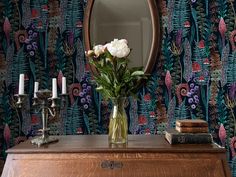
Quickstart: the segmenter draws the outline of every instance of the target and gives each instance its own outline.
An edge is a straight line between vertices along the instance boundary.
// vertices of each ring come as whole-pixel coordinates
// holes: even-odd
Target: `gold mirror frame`
[[[161,30],[160,11],[160,0],[147,0],[150,11],[152,24],[152,29],[153,33],[152,36],[153,38],[151,46],[150,51],[149,57],[146,65],[144,68],[144,72],[147,74],[151,74],[160,53],[161,45]],[[86,51],[90,50],[91,49],[90,30],[90,22],[93,8],[95,0],[88,0],[87,5],[85,9],[84,20],[84,33],[85,47]],[[92,67],[91,68],[92,72],[95,72],[96,74],[96,69]]]

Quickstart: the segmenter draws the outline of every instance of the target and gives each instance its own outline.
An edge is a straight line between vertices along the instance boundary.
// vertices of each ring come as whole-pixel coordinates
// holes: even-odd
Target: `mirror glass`
[[[93,6],[91,18],[90,25],[91,47],[98,44],[104,44],[111,41],[115,38],[120,39],[127,39],[129,43],[128,44],[132,51],[129,57],[130,61],[131,61],[129,65],[131,67],[141,66],[145,67],[149,58],[153,35],[152,37],[152,24],[151,15],[149,7],[147,0],[95,0]]]

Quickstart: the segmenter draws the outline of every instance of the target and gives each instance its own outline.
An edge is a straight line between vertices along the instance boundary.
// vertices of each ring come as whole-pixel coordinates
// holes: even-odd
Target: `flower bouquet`
[[[124,102],[127,97],[132,96],[136,96],[137,92],[139,88],[139,82],[144,79],[147,79],[147,75],[143,71],[142,67],[138,67],[128,68],[129,59],[128,58],[131,50],[128,46],[128,42],[124,39],[119,40],[115,39],[112,41],[104,45],[97,45],[93,47],[93,50],[86,51],[86,55],[89,59],[89,62],[96,68],[97,72],[93,73],[95,82],[97,86],[96,90],[102,94],[105,99],[111,99],[113,104],[113,108],[112,112],[110,116],[109,131],[109,139],[110,143],[126,143],[127,141],[128,128],[127,121],[127,117],[126,113],[124,109]]]

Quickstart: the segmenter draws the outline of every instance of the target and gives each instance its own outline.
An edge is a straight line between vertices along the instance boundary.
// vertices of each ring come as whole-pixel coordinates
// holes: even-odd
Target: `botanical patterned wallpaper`
[[[107,133],[108,116],[111,109],[111,103],[103,101],[100,95],[94,90],[94,86],[90,82],[92,77],[84,55],[83,36],[83,15],[87,0],[0,0],[0,7],[0,140],[1,157],[6,157],[5,150],[10,147],[36,134],[36,130],[41,126],[40,115],[32,108],[33,82],[38,80],[40,89],[51,88],[51,78],[56,77],[58,81],[58,92],[61,92],[61,76],[67,77],[68,91],[69,95],[65,106],[61,107],[60,118],[50,122],[51,134],[67,134],[103,134]],[[236,4],[235,0],[161,0],[161,5],[162,25],[162,51],[155,68],[148,82],[140,91],[138,100],[130,98],[126,105],[126,109],[129,119],[129,133],[136,134],[162,134],[165,129],[174,126],[176,119],[194,119],[199,118],[208,121],[210,130],[213,135],[215,141],[227,149],[227,156],[234,173],[236,166],[235,154],[236,142],[235,110],[236,100],[236,15],[235,13]],[[16,108],[14,95],[18,89],[18,78],[20,73],[25,73],[25,89],[29,96],[25,103],[25,108],[21,110]]]

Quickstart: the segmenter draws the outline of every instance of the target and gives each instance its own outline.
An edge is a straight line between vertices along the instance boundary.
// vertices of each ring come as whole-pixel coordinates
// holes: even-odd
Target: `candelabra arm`
[[[56,117],[57,113],[57,112],[54,108],[53,110],[49,108],[48,109],[48,110],[50,114],[52,117]]]

